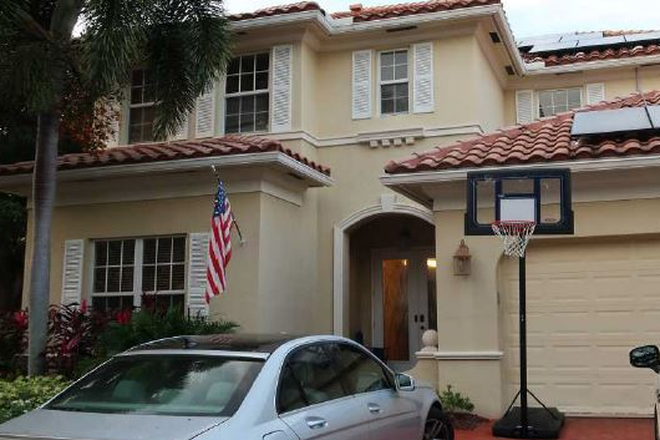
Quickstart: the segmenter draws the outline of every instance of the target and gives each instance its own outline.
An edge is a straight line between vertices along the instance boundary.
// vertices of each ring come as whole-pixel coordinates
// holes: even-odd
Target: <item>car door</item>
[[[370,436],[372,440],[381,440],[422,439],[423,431],[420,403],[414,399],[413,394],[401,393],[397,391],[392,373],[370,353],[359,346],[347,343],[337,343],[331,348],[334,359],[343,381],[355,396],[358,407],[366,408],[369,413]]]
[[[278,388],[277,405],[280,418],[303,440],[319,439],[328,440],[364,440],[369,438],[369,410],[357,401],[345,387],[336,371],[330,355],[321,342],[297,349],[288,356],[283,366]]]

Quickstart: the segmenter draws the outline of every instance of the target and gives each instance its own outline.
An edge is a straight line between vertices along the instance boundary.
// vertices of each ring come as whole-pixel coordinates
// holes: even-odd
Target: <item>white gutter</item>
[[[163,173],[184,172],[207,169],[214,165],[221,168],[226,167],[243,167],[252,166],[279,167],[298,177],[310,182],[312,186],[331,186],[335,183],[331,177],[312,168],[281,152],[274,152],[239,154],[223,156],[209,157],[119,165],[107,165],[90,168],[63,170],[57,172],[57,181],[73,181],[141,175],[153,173]],[[0,177],[0,188],[11,188],[32,184],[32,173],[27,173]]]
[[[474,171],[483,172],[509,170],[567,168],[576,173],[624,170],[660,167],[660,154],[651,156],[641,156],[622,158],[595,159],[574,161],[563,161],[522,165],[491,167],[469,168],[461,169],[386,175],[380,177],[381,183],[388,187],[394,187],[402,185],[409,185],[463,181],[467,179],[467,174]]]

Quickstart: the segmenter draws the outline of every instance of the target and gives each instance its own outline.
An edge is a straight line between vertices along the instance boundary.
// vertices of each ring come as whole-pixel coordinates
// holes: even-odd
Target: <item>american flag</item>
[[[226,274],[227,266],[231,258],[231,231],[233,224],[233,217],[231,211],[230,204],[223,183],[219,181],[215,200],[213,213],[211,221],[211,234],[208,251],[206,301],[207,305],[213,297],[217,296],[225,291],[227,286]]]

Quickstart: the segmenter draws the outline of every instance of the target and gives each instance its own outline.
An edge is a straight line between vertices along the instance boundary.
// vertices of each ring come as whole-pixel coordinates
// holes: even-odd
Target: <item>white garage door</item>
[[[532,245],[528,252],[528,354],[530,390],[546,403],[570,413],[633,415],[650,414],[657,377],[649,370],[637,370],[628,365],[628,352],[634,346],[651,343],[660,345],[660,238],[639,238],[622,241],[565,241]],[[513,397],[519,385],[518,318],[518,260],[506,259],[502,266],[500,300],[503,344],[505,348],[505,371],[508,394]]]

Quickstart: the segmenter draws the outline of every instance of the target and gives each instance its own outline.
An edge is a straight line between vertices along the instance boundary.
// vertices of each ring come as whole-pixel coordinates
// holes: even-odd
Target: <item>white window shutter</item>
[[[111,113],[113,117],[111,124],[110,131],[108,135],[108,140],[106,144],[107,147],[115,147],[119,145],[120,128],[121,110],[121,106],[116,102],[112,102],[108,107],[108,109]]]
[[[522,90],[516,92],[516,101],[517,123],[520,124],[524,124],[533,122],[535,118],[534,113],[534,94],[532,90]]]
[[[413,45],[413,109],[414,113],[426,113],[433,112],[435,107],[434,100],[433,63],[433,44],[429,42]]]
[[[371,84],[372,74],[372,52],[368,50],[366,51],[357,51],[352,53],[352,119],[369,119],[372,115],[372,88]]]
[[[205,300],[206,285],[207,285],[206,277],[209,241],[210,237],[210,233],[191,233],[189,237],[188,282],[188,294],[187,303],[190,314],[194,316],[208,316],[209,310]]]
[[[201,138],[212,137],[214,134],[215,108],[215,87],[210,87],[207,91],[197,98],[196,109],[195,136],[197,138]]]
[[[66,305],[75,303],[80,304],[82,300],[82,284],[83,272],[84,250],[84,240],[79,239],[75,240],[66,240],[64,244],[63,272],[62,291],[62,304]]]
[[[587,105],[593,105],[601,102],[605,100],[605,83],[595,83],[593,84],[586,84]]]
[[[293,47],[290,45],[282,45],[273,47],[272,52],[272,87],[271,132],[285,132],[291,130],[292,71],[293,53]]]
[[[189,117],[186,117],[184,122],[174,135],[171,138],[171,140],[187,140],[188,138],[189,124]]]

